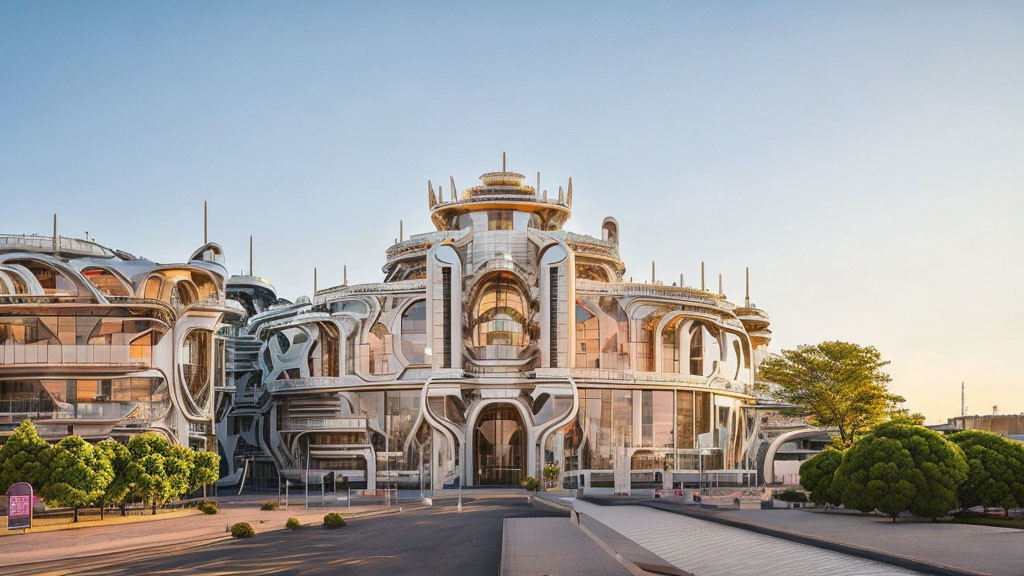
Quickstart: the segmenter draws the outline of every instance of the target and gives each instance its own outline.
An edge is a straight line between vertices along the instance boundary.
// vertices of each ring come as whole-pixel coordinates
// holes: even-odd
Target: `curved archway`
[[[488,406],[482,411],[474,427],[474,485],[507,486],[517,486],[527,473],[527,432],[518,410],[513,405],[501,403]]]

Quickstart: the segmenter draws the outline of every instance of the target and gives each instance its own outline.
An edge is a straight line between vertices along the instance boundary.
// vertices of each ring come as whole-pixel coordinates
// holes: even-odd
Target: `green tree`
[[[967,464],[960,448],[937,433],[922,427],[896,423],[885,423],[878,426],[846,451],[834,475],[835,488],[844,507],[865,511],[878,510],[895,518],[902,512],[908,511],[921,516],[935,518],[944,516],[957,507],[957,490],[967,477]]]
[[[948,438],[963,450],[969,468],[967,479],[960,487],[958,493],[961,507],[966,509],[974,506],[997,507],[1008,509],[1024,506],[1024,445],[992,433],[974,430],[967,430],[952,434]]]
[[[162,503],[177,496],[186,489],[190,470],[179,462],[180,458],[169,441],[161,435],[154,433],[145,433],[133,437],[127,442],[128,461],[110,492],[112,496],[123,495],[157,503]]]
[[[829,447],[820,453],[802,463],[800,467],[800,482],[804,489],[810,493],[810,499],[817,504],[824,504],[839,506],[841,502],[834,480],[834,474],[842,461],[843,453],[833,447]]]
[[[189,483],[188,493],[192,493],[201,487],[205,489],[206,485],[216,482],[219,476],[219,456],[215,453],[203,451],[191,451],[193,467]]]
[[[104,452],[78,436],[67,436],[54,446],[50,463],[50,476],[40,492],[45,500],[59,506],[80,507],[103,501],[104,494],[114,475],[112,467]]]
[[[19,482],[29,482],[37,492],[46,484],[49,476],[49,463],[52,451],[52,447],[39,435],[31,421],[26,419],[17,427],[0,449],[0,494],[5,493],[12,484]]]
[[[889,392],[887,386],[891,379],[882,369],[888,364],[877,349],[844,342],[830,341],[813,346],[803,345],[794,350],[784,350],[780,356],[769,357],[759,367],[759,379],[776,384],[772,391],[778,400],[799,406],[798,412],[808,417],[809,421],[819,426],[837,429],[841,444],[848,447],[857,435],[884,421],[905,399]]]
[[[125,444],[112,440],[104,440],[96,444],[96,449],[101,452],[111,465],[113,477],[102,498],[102,504],[120,504],[128,494],[130,487],[130,483],[126,478],[126,471],[131,460],[131,454]]]

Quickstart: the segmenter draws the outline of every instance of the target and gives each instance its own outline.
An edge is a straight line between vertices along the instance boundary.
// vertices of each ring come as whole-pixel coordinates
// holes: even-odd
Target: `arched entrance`
[[[474,441],[475,485],[488,485],[517,486],[526,474],[526,444],[523,425],[518,411],[512,406],[505,404],[499,404],[486,408],[479,417],[474,432]]]

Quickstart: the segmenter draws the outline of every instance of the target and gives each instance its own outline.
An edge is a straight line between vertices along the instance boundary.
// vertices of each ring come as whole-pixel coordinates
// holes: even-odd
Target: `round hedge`
[[[968,467],[960,448],[937,433],[920,426],[895,423],[887,423],[879,426],[848,449],[834,475],[835,487],[845,508],[867,511],[878,510],[894,518],[907,510],[916,515],[933,518],[945,516],[958,505],[957,490],[966,479]]]

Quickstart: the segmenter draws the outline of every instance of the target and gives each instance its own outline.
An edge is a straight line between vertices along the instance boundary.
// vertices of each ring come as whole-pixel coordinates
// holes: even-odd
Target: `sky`
[[[701,260],[713,285],[721,273],[730,299],[742,303],[744,267],[751,267],[752,300],[771,315],[775,351],[832,339],[876,346],[890,362],[891,388],[935,424],[960,413],[960,381],[966,382],[968,413],[1024,412],[1021,216],[1024,200],[1024,2],[535,3],[472,3],[46,2],[0,2],[0,233],[49,233],[57,211],[61,234],[94,237],[99,243],[161,262],[183,262],[203,241],[203,200],[209,201],[210,239],[223,245],[232,274],[248,267],[248,235],[255,236],[254,273],[273,282],[283,298],[311,293],[314,266],[321,286],[340,284],[344,264],[351,283],[381,281],[385,253],[404,219],[406,234],[431,231],[425,182],[469,188],[508,155],[508,166],[553,192],[573,177],[575,209],[567,229],[597,236],[604,216],[617,217],[627,275],[645,281],[655,260],[660,281],[698,283]]]

